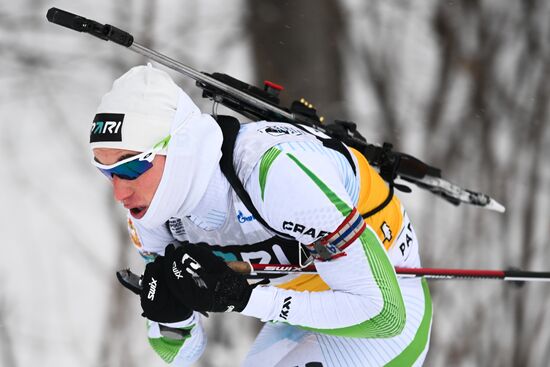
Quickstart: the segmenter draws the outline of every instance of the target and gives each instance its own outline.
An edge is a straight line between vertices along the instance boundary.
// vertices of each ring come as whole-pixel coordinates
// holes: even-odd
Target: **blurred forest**
[[[129,266],[140,272],[144,267],[127,238],[124,210],[113,201],[108,182],[89,165],[88,129],[102,94],[109,90],[112,82],[130,67],[148,61],[119,47],[48,23],[44,15],[52,5],[132,32],[136,41],[205,72],[220,71],[259,86],[266,79],[284,85],[283,104],[304,96],[328,119],[354,120],[370,142],[392,141],[394,146],[443,169],[444,177],[463,186],[490,194],[508,208],[503,215],[472,207],[456,207],[419,190],[401,196],[420,236],[423,265],[435,267],[549,270],[550,250],[550,168],[544,157],[550,157],[550,2],[543,0],[429,0],[418,2],[399,0],[327,0],[323,1],[183,0],[67,1],[22,0],[0,3],[0,110],[3,117],[0,129],[0,152],[5,158],[0,181],[0,229],[4,259],[0,268],[0,366],[164,366],[148,346],[138,299],[116,283],[115,270]],[[531,283],[519,288],[498,281],[431,281],[435,316],[426,366],[548,366],[550,359],[550,285]],[[222,314],[205,321],[210,343],[198,366],[236,366],[242,360],[260,326],[259,322],[237,315]],[[169,72],[206,112],[212,107],[190,80]]]

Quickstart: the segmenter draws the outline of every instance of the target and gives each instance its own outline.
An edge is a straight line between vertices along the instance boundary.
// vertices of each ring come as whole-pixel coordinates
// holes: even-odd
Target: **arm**
[[[182,321],[172,322],[158,322],[147,319],[147,334],[149,343],[155,352],[166,362],[175,366],[189,366],[200,358],[206,346],[207,339],[202,326],[199,313],[193,311],[189,317]],[[148,264],[152,264],[157,255],[164,255],[164,249],[173,239],[167,229],[164,227],[151,231],[141,227],[128,218],[128,228],[130,236],[135,247]],[[147,287],[147,281],[145,281],[145,287]]]
[[[349,231],[355,231],[357,236],[334,235],[325,247],[333,250],[334,259],[327,261],[315,260],[319,274],[331,290],[316,292],[287,290],[271,286],[258,287],[253,290],[247,306],[241,313],[265,320],[286,322],[334,335],[361,337],[389,337],[398,335],[405,325],[405,307],[393,267],[383,247],[372,229],[365,225],[360,216],[350,217],[354,207],[334,160],[315,152],[286,152],[273,148],[264,155],[246,186],[260,213],[271,226],[294,237],[302,243],[311,244],[338,229],[347,220],[357,224]],[[337,246],[342,246],[340,255]]]

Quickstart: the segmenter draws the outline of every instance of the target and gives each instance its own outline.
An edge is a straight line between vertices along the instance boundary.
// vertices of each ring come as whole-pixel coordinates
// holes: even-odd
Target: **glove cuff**
[[[190,326],[195,324],[197,320],[193,311],[190,311],[190,316],[185,319],[181,321],[175,322],[161,322],[158,324],[163,325],[172,328],[182,328]]]
[[[275,319],[276,313],[274,307],[277,303],[280,296],[277,288],[272,286],[260,286],[253,289],[248,303],[245,308],[241,312],[241,314],[258,318],[263,321],[271,321]]]

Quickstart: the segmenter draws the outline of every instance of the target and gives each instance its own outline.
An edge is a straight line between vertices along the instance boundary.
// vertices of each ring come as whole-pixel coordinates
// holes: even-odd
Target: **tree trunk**
[[[273,0],[259,1],[249,0],[246,24],[252,41],[252,52],[258,83],[268,80],[284,86],[286,91],[281,94],[281,103],[287,107],[293,100],[304,98],[318,109],[319,114],[330,120],[346,118],[343,91],[343,82],[342,59],[340,53],[343,28],[342,14],[339,2],[335,0],[325,1],[304,0],[284,2]]]

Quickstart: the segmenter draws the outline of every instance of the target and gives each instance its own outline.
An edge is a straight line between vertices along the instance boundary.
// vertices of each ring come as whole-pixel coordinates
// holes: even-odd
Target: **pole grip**
[[[130,290],[135,294],[140,295],[141,291],[142,291],[143,287],[141,283],[141,277],[131,272],[130,269],[124,269],[116,272],[117,278],[122,285],[126,288]]]
[[[127,32],[108,24],[103,24],[57,8],[53,7],[48,10],[46,16],[47,20],[51,22],[79,32],[84,32],[106,41],[112,41],[123,46],[128,47],[133,44],[133,36]]]

